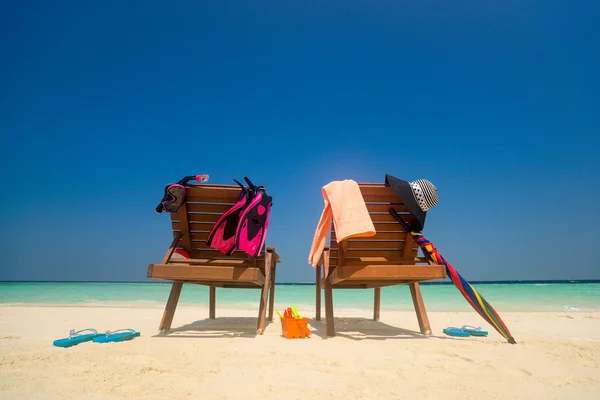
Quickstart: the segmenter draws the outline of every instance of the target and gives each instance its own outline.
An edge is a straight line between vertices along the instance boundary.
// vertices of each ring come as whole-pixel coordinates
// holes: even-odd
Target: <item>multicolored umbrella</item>
[[[439,265],[444,265],[446,269],[447,274],[454,284],[469,303],[478,313],[484,319],[491,325],[511,344],[516,344],[516,342],[498,314],[494,309],[473,286],[463,278],[445,258],[441,256],[433,244],[420,233],[411,231],[406,223],[397,213],[393,208],[388,211],[410,233],[423,252],[426,258],[430,259]]]

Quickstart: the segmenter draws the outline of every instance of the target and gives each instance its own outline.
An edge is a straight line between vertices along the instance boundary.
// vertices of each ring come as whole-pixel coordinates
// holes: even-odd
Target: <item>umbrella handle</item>
[[[403,227],[406,231],[410,233],[412,231],[409,227],[408,225],[400,216],[396,211],[394,208],[391,208],[390,207],[389,212]]]
[[[394,208],[389,208],[389,212],[403,227],[408,233],[412,233],[415,231],[412,231],[408,225],[396,211]],[[421,250],[426,260],[431,263],[436,264],[437,264],[435,260],[431,257],[432,256],[422,249]]]

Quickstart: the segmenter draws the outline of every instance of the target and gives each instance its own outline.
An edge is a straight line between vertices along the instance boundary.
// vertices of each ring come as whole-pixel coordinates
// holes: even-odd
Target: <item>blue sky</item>
[[[600,266],[592,251],[599,239],[600,151],[600,50],[599,5],[592,1],[417,2],[293,1],[239,1],[209,2],[84,2],[80,1],[14,2],[4,5],[0,18],[0,133],[1,201],[0,280],[144,280],[148,263],[159,262],[170,241],[168,215],[153,213],[165,185],[189,174],[210,173],[211,183],[229,183],[246,175],[265,187],[274,199],[268,241],[281,254],[278,282],[311,281],[315,277],[306,259],[323,205],[320,188],[332,180],[351,179],[361,182],[383,182],[386,172],[405,180],[428,179],[438,187],[440,204],[429,212],[424,233],[467,279],[600,279]]]

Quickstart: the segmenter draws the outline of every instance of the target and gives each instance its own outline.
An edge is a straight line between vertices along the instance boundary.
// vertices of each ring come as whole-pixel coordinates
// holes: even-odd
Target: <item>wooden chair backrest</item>
[[[240,186],[228,185],[202,184],[185,186],[186,194],[185,202],[176,214],[171,214],[173,234],[181,233],[181,239],[177,247],[186,250],[192,259],[226,260],[235,263],[247,262],[258,267],[264,268],[264,251],[258,258],[253,258],[244,252],[236,250],[233,255],[228,256],[215,249],[210,248],[205,242],[216,221],[238,201],[241,191]]]
[[[335,227],[332,223],[330,246],[330,266],[343,265],[353,265],[357,266],[379,264],[415,264],[415,258],[418,253],[418,246],[409,234],[389,213],[389,208],[394,208],[409,224],[414,217],[409,212],[407,208],[388,185],[380,184],[372,184],[364,183],[359,185],[360,189],[376,231],[376,235],[369,237],[351,238],[338,243],[336,239]]]

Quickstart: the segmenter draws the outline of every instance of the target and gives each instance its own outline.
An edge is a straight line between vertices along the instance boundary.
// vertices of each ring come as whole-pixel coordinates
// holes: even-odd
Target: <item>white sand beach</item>
[[[247,399],[454,399],[600,399],[600,313],[503,313],[503,318],[519,344],[511,345],[490,328],[488,338],[452,338],[441,333],[444,327],[483,323],[475,313],[428,313],[434,333],[430,338],[419,335],[415,313],[382,311],[381,322],[368,321],[369,314],[337,309],[338,337],[325,339],[325,323],[311,320],[312,338],[291,340],[282,338],[280,323],[277,316],[262,336],[255,336],[256,316],[247,310],[217,309],[217,320],[207,320],[208,310],[203,307],[180,306],[176,313],[171,334],[164,338],[156,332],[163,310],[157,308],[19,306],[0,305],[0,399]],[[129,342],[102,344],[88,342],[67,349],[54,347],[51,341],[68,335],[69,329],[89,327],[102,331],[130,327],[141,332],[141,336]],[[298,310],[307,316],[313,316],[313,310]]]

